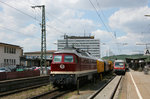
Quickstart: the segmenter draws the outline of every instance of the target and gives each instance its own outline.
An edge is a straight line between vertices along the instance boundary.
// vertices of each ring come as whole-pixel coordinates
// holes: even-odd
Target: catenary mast
[[[32,8],[37,8],[35,7],[42,8],[42,18],[41,31],[41,60],[40,60],[42,75],[43,73],[43,68],[41,67],[45,66],[45,70],[47,75],[47,70],[46,57],[46,27],[45,14],[45,5],[40,5],[36,6],[32,6]]]

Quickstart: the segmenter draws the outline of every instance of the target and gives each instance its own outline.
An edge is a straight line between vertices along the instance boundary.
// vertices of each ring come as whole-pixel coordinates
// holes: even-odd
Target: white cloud
[[[23,46],[23,50],[26,52],[27,51],[39,51],[40,49],[40,43],[41,45],[40,40],[42,39],[38,38],[26,38],[22,40],[15,41],[15,44],[20,45],[22,48]]]
[[[124,32],[128,32],[137,33],[135,34],[143,32],[148,33],[148,28],[146,31],[146,27],[149,25],[150,19],[150,18],[147,18],[143,15],[149,14],[150,8],[146,7],[142,7],[137,9],[135,8],[121,9],[113,14],[109,19],[109,23],[112,28],[120,29],[126,31]]]
[[[132,8],[135,7],[139,7],[147,5],[148,1],[149,0],[131,0],[133,1],[129,0],[98,0],[102,7],[106,7],[110,8],[114,7],[112,8],[116,7],[121,8],[130,8],[128,7]]]
[[[32,36],[32,37],[36,35],[36,33],[41,29],[38,29],[38,27],[36,25],[32,24],[29,25],[25,27],[20,29],[20,32],[24,34],[24,35],[31,36]]]
[[[101,40],[103,42],[107,42],[108,43],[113,41],[114,39],[114,37],[112,33],[102,30],[97,30],[92,33],[93,34],[94,34],[96,38]]]
[[[64,35],[64,33],[68,34],[69,35],[84,35],[84,31],[87,35],[91,33],[94,34],[96,38],[101,39],[101,41],[106,42],[110,47],[111,48],[112,47],[112,43],[116,42],[114,38],[113,39],[113,34],[101,29],[102,24],[100,24],[95,23],[94,17],[89,19],[84,17],[84,16],[88,10],[93,11],[95,12],[89,1],[90,0],[20,0],[3,0],[3,2],[5,2],[10,5],[20,10],[21,11],[18,11],[4,4],[0,3],[0,17],[1,15],[0,21],[0,25],[9,29],[13,30],[15,31],[11,31],[0,27],[0,41],[8,43],[20,45],[20,46],[24,47],[24,51],[33,51],[40,50],[41,42],[40,44],[41,30],[39,23],[41,22],[35,20],[42,20],[41,19],[41,9],[38,8],[34,9],[31,8],[32,5],[39,5],[44,4],[46,8],[46,12],[47,26],[46,25],[47,33],[47,49],[51,50],[56,49],[56,45],[52,44],[55,42]],[[128,34],[123,36],[119,38],[116,39],[120,41],[121,42],[128,42],[130,41],[135,42],[135,41],[139,42],[141,41],[137,39],[147,39],[149,38],[144,36],[136,38],[135,38],[133,34],[135,33],[148,32],[144,28],[144,24],[149,24],[149,19],[144,17],[143,15],[148,13],[150,10],[148,7],[143,7],[147,5],[148,0],[95,0],[91,0],[96,7],[97,9],[102,8],[102,9],[113,8],[121,8],[120,10],[116,12],[110,17],[109,22],[110,26],[114,29],[119,29],[124,31]],[[26,15],[21,12],[23,12],[29,15]],[[87,15],[87,16],[92,17],[92,16]]]
[[[129,44],[125,47],[126,53],[128,50],[128,53],[132,51],[133,49],[133,53],[136,49],[137,50],[143,51],[145,48],[145,46],[141,46],[135,45],[138,43],[145,44],[150,42],[150,34],[149,29],[150,31],[149,27],[150,28],[149,24],[150,22],[150,18],[144,16],[144,15],[149,14],[150,14],[150,7],[149,9],[146,5],[145,7],[141,7],[137,9],[135,8],[120,9],[120,10],[114,13],[109,19],[109,24],[114,30],[114,28],[117,29],[122,30],[127,34],[123,36],[117,38],[117,40],[124,43],[128,43]],[[122,50],[124,50],[123,48]]]
[[[130,8],[128,7],[132,8],[137,7],[141,7],[147,5],[148,1],[149,0],[131,0],[133,1],[129,0],[90,0],[93,4],[97,9],[101,9],[116,8]],[[93,10],[94,10],[92,6],[89,1],[89,0],[76,0],[74,3],[70,4],[70,6],[75,8],[78,9]],[[60,0],[65,2],[67,0]]]

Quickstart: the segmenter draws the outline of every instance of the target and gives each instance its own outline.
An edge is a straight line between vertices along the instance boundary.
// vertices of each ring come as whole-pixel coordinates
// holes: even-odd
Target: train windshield
[[[64,62],[73,62],[73,56],[71,55],[65,55],[64,58]]]
[[[58,55],[56,55],[55,57],[54,55],[54,60],[52,61],[57,62],[61,62],[62,60],[62,56]]]
[[[122,62],[115,62],[115,67],[124,67],[124,63]]]

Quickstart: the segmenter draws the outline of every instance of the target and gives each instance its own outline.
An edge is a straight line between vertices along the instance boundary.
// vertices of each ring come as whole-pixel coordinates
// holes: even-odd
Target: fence
[[[4,80],[13,79],[22,78],[29,77],[40,76],[40,71],[39,70],[35,71],[32,71],[28,70],[30,71],[26,71],[12,72],[0,72],[0,80]]]

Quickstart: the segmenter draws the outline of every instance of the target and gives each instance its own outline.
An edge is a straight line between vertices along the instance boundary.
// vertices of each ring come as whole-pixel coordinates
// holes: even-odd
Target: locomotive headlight
[[[53,74],[52,76],[54,77],[56,75]]]
[[[73,75],[69,75],[72,77],[73,77]]]

